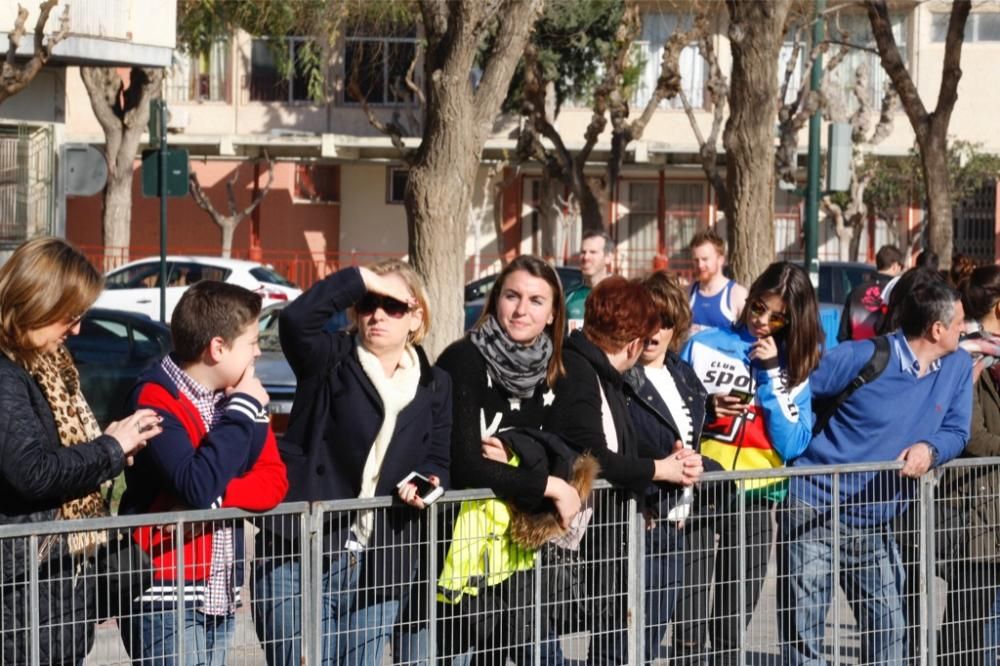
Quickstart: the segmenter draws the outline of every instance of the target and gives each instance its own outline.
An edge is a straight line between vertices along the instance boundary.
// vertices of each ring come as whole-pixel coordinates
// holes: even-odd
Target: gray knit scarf
[[[530,345],[521,345],[510,338],[494,317],[490,316],[480,327],[470,333],[470,339],[485,360],[490,378],[504,388],[514,397],[524,399],[530,398],[539,384],[545,379],[549,361],[553,353],[552,342],[548,334],[544,332]]]

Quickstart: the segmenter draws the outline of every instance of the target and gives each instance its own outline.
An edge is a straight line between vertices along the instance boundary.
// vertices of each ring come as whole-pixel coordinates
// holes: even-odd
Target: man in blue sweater
[[[799,665],[827,664],[823,652],[825,622],[835,583],[833,579],[835,556],[840,581],[859,625],[862,663],[902,664],[907,652],[905,615],[901,600],[904,578],[899,549],[892,532],[893,520],[907,508],[912,482],[933,467],[959,455],[968,440],[971,416],[972,364],[969,355],[957,347],[965,316],[958,293],[942,282],[916,287],[901,303],[900,329],[889,336],[889,363],[878,378],[858,389],[843,403],[792,466],[809,466],[902,460],[902,470],[840,474],[838,497],[834,497],[834,475],[792,477],[786,506],[780,511],[779,584],[778,603],[783,663]],[[853,381],[873,354],[874,344],[870,340],[844,343],[827,353],[809,380],[815,397],[835,397]],[[834,553],[835,535],[839,537],[839,549]]]

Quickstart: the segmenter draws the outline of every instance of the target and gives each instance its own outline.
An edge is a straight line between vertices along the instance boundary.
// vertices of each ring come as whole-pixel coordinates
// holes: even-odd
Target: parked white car
[[[257,262],[200,256],[171,256],[167,255],[166,318],[168,322],[174,308],[187,287],[201,280],[216,280],[240,285],[258,293],[262,296],[264,307],[276,303],[292,300],[303,292],[271,268]],[[94,306],[147,314],[157,320],[160,313],[160,257],[150,257],[131,262],[109,272],[106,276],[105,289]]]

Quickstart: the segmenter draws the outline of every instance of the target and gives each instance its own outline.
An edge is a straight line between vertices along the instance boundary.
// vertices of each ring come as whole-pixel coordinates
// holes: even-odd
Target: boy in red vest
[[[260,355],[258,326],[261,298],[245,288],[216,281],[202,281],[188,288],[172,314],[171,329],[174,351],[143,374],[133,391],[131,404],[154,409],[163,419],[163,432],[151,440],[126,473],[127,489],[120,504],[120,514],[231,507],[264,512],[279,504],[287,492],[287,478],[266,413],[268,395],[254,373],[253,362]],[[243,577],[243,521],[200,522],[183,534],[184,580],[182,597],[177,579],[178,535],[170,525],[138,528],[133,537],[153,559],[154,583],[136,599],[131,616],[118,621],[124,642],[134,663],[179,664],[183,663],[222,664],[234,630]],[[183,655],[176,655],[177,603],[184,603]]]

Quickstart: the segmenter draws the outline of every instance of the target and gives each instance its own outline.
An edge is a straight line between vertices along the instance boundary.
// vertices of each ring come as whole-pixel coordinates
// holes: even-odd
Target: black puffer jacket
[[[84,496],[97,489],[100,483],[116,476],[123,469],[124,459],[121,447],[111,436],[102,436],[91,442],[69,448],[61,446],[54,418],[47,402],[36,382],[22,368],[0,355],[0,525],[6,525],[53,520],[64,501]],[[40,664],[76,663],[82,660],[93,639],[93,622],[86,619],[94,591],[93,583],[85,586],[83,578],[72,576],[81,563],[72,561],[61,542],[57,542],[39,568]],[[2,664],[28,663],[29,567],[28,539],[3,539],[0,546],[2,625]]]
[[[625,392],[628,400],[629,410],[637,436],[657,459],[673,454],[675,442],[682,437],[679,429],[663,398],[648,379],[642,368],[637,366],[625,373]],[[696,451],[700,451],[700,441],[708,407],[707,392],[692,368],[685,363],[673,352],[668,352],[664,365],[673,379],[680,395],[689,409],[692,427],[691,442],[684,442]],[[660,495],[659,515],[665,515],[679,498],[681,487],[675,484],[658,482],[649,487],[650,495]],[[703,462],[706,471],[722,471],[722,466],[705,456]]]

